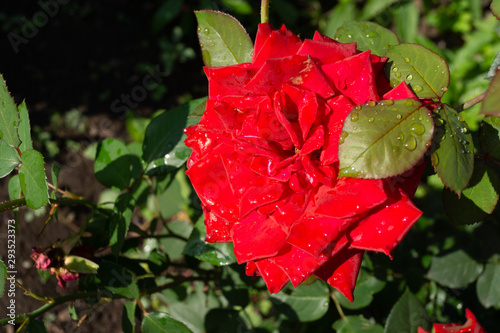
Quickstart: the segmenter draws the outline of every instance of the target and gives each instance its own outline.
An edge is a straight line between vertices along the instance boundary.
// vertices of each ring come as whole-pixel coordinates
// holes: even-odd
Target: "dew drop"
[[[345,140],[349,134],[348,132],[342,131],[340,135],[339,142],[339,144],[343,144]]]
[[[415,90],[413,91],[417,93],[422,91],[423,89],[423,87],[419,85],[417,85],[412,89]]]
[[[351,121],[354,122],[358,121],[359,117],[358,113],[354,112],[353,112],[350,117]]]
[[[365,104],[370,107],[374,107],[378,104],[374,101],[369,101]]]
[[[199,32],[201,32],[201,27],[198,27],[197,30]]]
[[[411,136],[405,141],[404,145],[404,148],[408,150],[413,151],[416,149],[417,145],[417,141],[415,137]]]
[[[381,105],[385,105],[390,106],[394,104],[394,101],[392,100],[383,100],[385,101],[381,102]]]
[[[369,38],[373,38],[378,36],[380,34],[376,33],[378,32],[372,31],[371,30],[367,32],[366,37]]]
[[[449,89],[447,87],[443,87],[442,86],[441,91],[445,92]],[[441,73],[444,74],[444,71]]]
[[[439,164],[439,158],[436,152],[434,152],[431,157],[432,157],[433,164],[434,166],[438,166]]]
[[[395,77],[398,78],[402,77],[401,76],[401,73],[397,72],[399,73],[395,73]]]
[[[402,120],[402,115],[401,114],[397,114],[396,117],[396,119],[400,120],[401,118]]]
[[[392,149],[393,152],[395,153],[399,151],[400,150],[399,147],[395,146],[393,146]]]
[[[415,123],[410,126],[410,131],[411,131],[418,135],[422,135],[425,131],[425,127],[421,124],[419,123]]]
[[[348,36],[347,34],[348,38],[352,38],[352,37],[349,33]]]
[[[392,71],[395,72],[396,72],[400,69],[396,66],[394,67],[393,67]]]
[[[404,58],[405,62],[409,63],[410,61],[410,59],[406,57]]]
[[[404,134],[402,132],[400,133],[399,134],[397,138],[398,140],[403,141],[405,138]]]
[[[410,107],[414,105],[413,101],[410,99],[408,99],[405,103],[406,106]]]
[[[435,125],[439,127],[443,125],[444,122],[443,121],[441,118],[436,118],[434,121]]]
[[[362,106],[360,105],[358,105],[354,108],[359,111],[362,109]]]
[[[409,75],[407,75],[406,79],[410,81],[414,78],[413,77],[410,73]]]
[[[368,119],[368,122],[371,123],[374,121],[374,118],[372,117]]]
[[[205,28],[204,31],[205,35],[208,35],[210,33],[210,29],[209,28]]]

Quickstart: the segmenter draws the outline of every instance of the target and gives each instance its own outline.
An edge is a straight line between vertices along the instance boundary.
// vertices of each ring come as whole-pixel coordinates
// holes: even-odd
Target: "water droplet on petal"
[[[417,141],[415,137],[411,136],[405,141],[405,142],[403,146],[408,150],[412,151],[416,149],[417,145]]]

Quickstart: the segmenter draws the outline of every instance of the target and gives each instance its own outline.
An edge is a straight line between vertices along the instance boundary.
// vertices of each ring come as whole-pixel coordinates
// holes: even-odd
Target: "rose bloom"
[[[423,163],[401,176],[388,179],[368,179],[338,178],[338,147],[344,119],[356,105],[388,99],[417,98],[404,82],[392,89],[383,73],[383,66],[388,59],[356,50],[356,43],[339,43],[319,33],[303,41],[284,27],[274,31],[267,22],[258,26],[252,62],[222,67],[204,67],[209,83],[209,96],[204,114],[198,124],[186,129],[186,144],[193,151],[187,163],[189,177],[200,199],[204,211],[208,242],[233,242],[237,263],[246,263],[247,275],[261,275],[271,293],[278,292],[290,281],[295,287],[312,275],[324,280],[351,300],[364,250],[382,252],[390,256],[394,248],[422,214],[411,201],[423,171]]]
[[[434,324],[433,327],[434,328],[433,332],[438,333],[486,333],[486,332],[477,321],[473,313],[468,309],[466,309],[466,316],[467,320],[465,324],[462,325],[458,324]],[[427,331],[419,327],[418,329],[418,333],[428,333]]]

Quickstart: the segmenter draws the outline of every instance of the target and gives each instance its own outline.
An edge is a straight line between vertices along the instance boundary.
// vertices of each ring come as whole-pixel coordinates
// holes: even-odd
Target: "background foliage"
[[[23,164],[20,170],[0,180],[4,194],[1,201],[18,198],[28,166],[38,169],[45,162],[53,189],[39,189],[60,206],[48,205],[35,211],[24,207],[1,216],[16,217],[19,242],[26,242],[24,257],[32,246],[89,244],[96,252],[99,271],[82,277],[65,293],[37,285],[54,282],[44,272],[24,285],[64,305],[24,324],[31,332],[45,331],[41,319],[51,328],[64,325],[49,313],[67,311],[71,316],[70,326],[92,331],[122,329],[129,332],[140,325],[145,332],[171,327],[180,332],[304,332],[317,331],[360,332],[415,332],[418,325],[429,328],[431,322],[463,322],[465,308],[471,309],[488,332],[500,328],[500,216],[497,209],[477,224],[461,225],[461,214],[453,214],[458,200],[442,186],[436,176],[426,177],[417,192],[416,204],[425,214],[396,249],[393,262],[381,254],[366,254],[352,303],[320,281],[311,280],[299,287],[270,296],[261,279],[246,278],[243,267],[236,265],[231,246],[204,243],[204,228],[198,201],[184,174],[183,164],[189,153],[181,144],[187,114],[201,114],[207,90],[196,32],[195,9],[217,9],[237,17],[253,38],[259,20],[258,2],[241,0],[201,1],[83,1],[60,4],[50,13],[36,2],[6,2],[0,11],[1,46],[0,67],[22,117],[24,110],[22,102],[26,98],[33,148],[22,140]],[[271,22],[276,28],[283,24],[303,38],[313,37],[314,29],[333,37],[345,20],[370,20],[396,32],[402,42],[418,42],[442,56],[450,66],[451,80],[443,101],[456,107],[486,90],[489,84],[488,71],[500,49],[499,24],[484,1],[472,0],[444,1],[294,1],[274,0],[271,5]],[[498,141],[497,120],[490,118],[479,135],[479,105],[463,112],[477,147]],[[117,306],[121,316],[105,328],[98,317],[88,319],[103,308]],[[25,301],[27,313],[44,304],[18,291],[18,299]],[[71,213],[76,230],[55,233]],[[43,230],[42,238],[23,238],[27,229]],[[13,47],[12,33],[23,38],[23,42]],[[33,208],[43,206],[44,200],[26,203]],[[499,168],[494,162],[484,167],[485,171]],[[38,21],[41,12],[47,13],[47,22]],[[19,137],[27,134],[19,127]],[[27,225],[37,215],[42,217]],[[41,199],[36,192],[32,200]]]

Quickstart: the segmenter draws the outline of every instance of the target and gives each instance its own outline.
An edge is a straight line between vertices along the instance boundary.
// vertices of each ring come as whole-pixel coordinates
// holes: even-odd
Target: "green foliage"
[[[464,288],[470,283],[476,280],[483,270],[483,265],[473,259],[462,250],[458,250],[441,257],[434,257],[432,261],[431,266],[427,275],[428,278],[435,281],[444,286],[452,288]]]
[[[0,296],[3,296],[4,292],[7,275],[7,268],[3,261],[0,261]]]
[[[22,164],[19,170],[19,178],[22,191],[26,199],[26,203],[30,208],[37,209],[48,203],[49,199],[43,157],[37,150],[27,150],[22,154],[21,159]]]
[[[395,304],[390,313],[387,319],[384,332],[387,333],[393,333],[405,331],[408,332],[416,332],[419,327],[429,330],[430,328],[430,320],[426,311],[423,305],[415,295],[414,295],[407,289],[399,300]]]
[[[401,174],[410,169],[422,158],[427,149],[433,133],[433,124],[428,110],[417,101],[408,99],[394,101],[390,100],[383,100],[378,103],[370,102],[362,106],[357,106],[345,120],[339,147],[339,163],[340,175],[359,178],[385,178]]]
[[[372,320],[367,319],[361,315],[356,316],[347,316],[343,318],[336,321],[332,326],[333,330],[334,328],[337,333],[350,333],[354,332],[375,333],[380,333],[384,332],[383,327]]]
[[[176,320],[167,314],[165,313],[153,312],[145,315],[142,324],[141,328],[144,333],[150,333],[163,332],[167,333],[171,332],[188,333],[192,333],[192,331],[188,329],[186,325]]]

